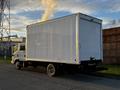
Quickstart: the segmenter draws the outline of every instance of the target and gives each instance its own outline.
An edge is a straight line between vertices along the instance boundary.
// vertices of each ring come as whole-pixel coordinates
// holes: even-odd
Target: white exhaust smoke
[[[45,21],[49,19],[49,18],[52,14],[57,4],[56,0],[40,0],[41,2],[41,3],[45,9],[44,13],[41,19],[41,21]]]

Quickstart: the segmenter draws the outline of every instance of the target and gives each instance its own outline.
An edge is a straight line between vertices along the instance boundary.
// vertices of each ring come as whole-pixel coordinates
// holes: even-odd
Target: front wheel
[[[15,63],[16,67],[17,70],[21,70],[22,67],[20,61],[18,61]]]
[[[52,64],[48,64],[47,69],[47,73],[49,77],[51,77],[55,76],[56,72],[56,69],[54,65]]]

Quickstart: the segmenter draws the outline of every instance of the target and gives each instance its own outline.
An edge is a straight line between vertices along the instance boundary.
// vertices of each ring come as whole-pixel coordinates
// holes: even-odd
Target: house
[[[19,43],[25,42],[25,38],[11,38],[10,41],[7,41],[7,39],[5,40],[4,38],[4,41],[0,41],[0,56],[11,56],[13,52],[13,51],[12,47],[18,44]]]

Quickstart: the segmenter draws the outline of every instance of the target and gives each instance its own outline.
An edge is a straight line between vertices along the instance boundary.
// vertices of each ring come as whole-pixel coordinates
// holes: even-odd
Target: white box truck
[[[27,26],[27,32],[26,45],[25,56],[24,54],[19,55],[15,55],[13,56],[14,58],[12,61],[12,63],[16,64],[17,68],[19,69],[23,66],[31,65],[36,66],[41,64],[42,65],[46,65],[47,69],[47,72],[49,76],[54,76],[59,68],[61,68],[66,65],[71,67],[74,66],[79,67],[77,66],[82,66],[86,67],[91,66],[96,66],[100,63],[102,62],[102,56],[103,58],[102,51],[102,22],[101,20],[84,14],[78,13],[76,14],[75,14],[59,18],[33,24]],[[24,59],[20,59],[21,55],[22,55],[23,58],[23,55],[26,57]],[[22,49],[23,47],[23,43],[21,47]],[[20,51],[20,46],[19,49],[18,51]],[[14,57],[17,56],[17,58]]]

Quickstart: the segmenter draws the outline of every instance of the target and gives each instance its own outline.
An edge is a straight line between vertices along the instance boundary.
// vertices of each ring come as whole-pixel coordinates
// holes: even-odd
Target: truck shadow
[[[117,78],[103,77],[105,76],[100,75],[97,73],[85,73],[81,72],[77,73],[63,72],[65,73],[61,73],[60,75],[53,77],[52,78],[52,79],[57,80],[68,80],[77,81],[79,83],[80,82],[85,83],[89,83],[87,84],[91,83],[89,84],[101,85],[109,87],[118,88],[119,90],[120,86],[120,79],[117,80]],[[38,73],[42,73],[46,75],[47,77],[46,72],[46,68],[44,67],[39,67],[35,68],[31,67],[29,67],[22,70],[27,71]]]
[[[82,73],[72,74],[68,74],[60,75],[62,76],[58,78],[60,78],[69,79],[75,81],[86,83],[94,84],[97,85],[101,85],[109,87],[117,88],[120,89],[120,79],[117,80],[117,78],[113,78],[107,77],[102,76],[97,73],[86,73],[80,72]]]

